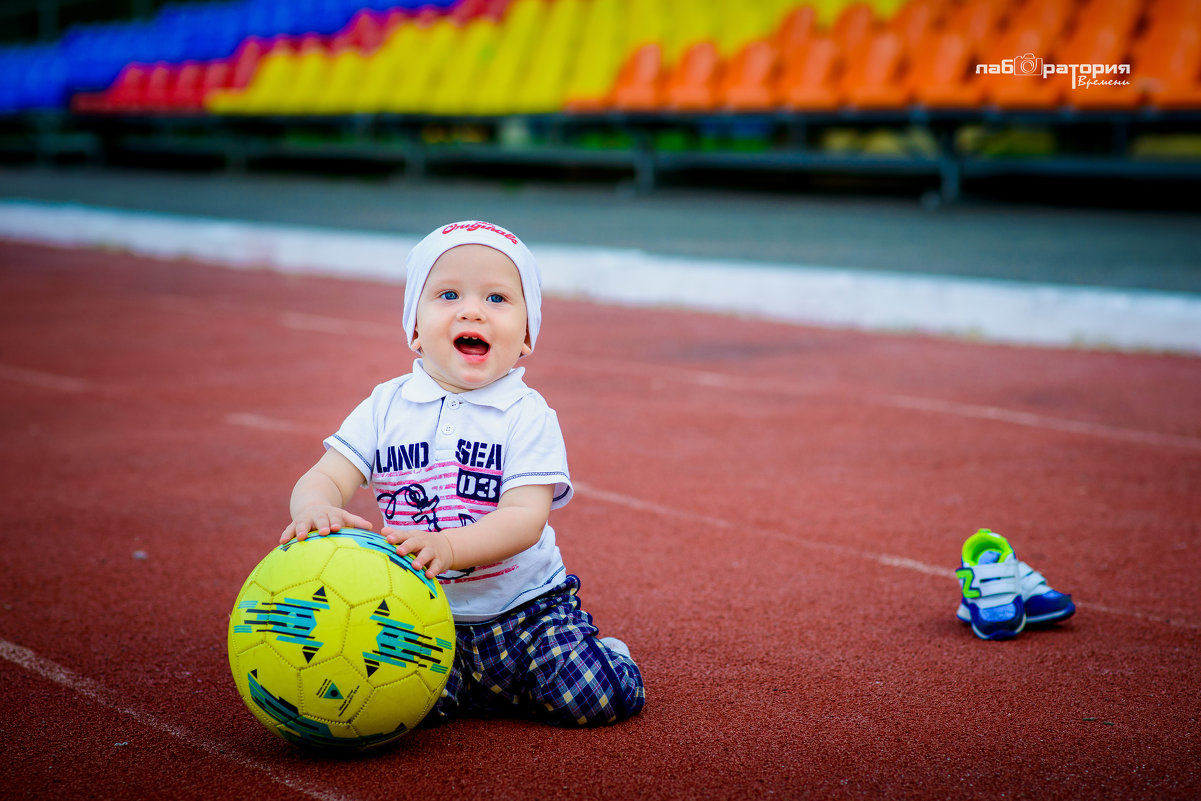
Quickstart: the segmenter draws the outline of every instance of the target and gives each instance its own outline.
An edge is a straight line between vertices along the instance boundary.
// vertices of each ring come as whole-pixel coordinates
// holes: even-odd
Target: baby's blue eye
[[[503,303],[505,300],[504,296],[498,293],[493,293],[488,296],[487,301],[494,303]]]
[[[446,300],[454,300],[458,299],[458,293],[453,290],[447,290],[439,294],[439,298]]]

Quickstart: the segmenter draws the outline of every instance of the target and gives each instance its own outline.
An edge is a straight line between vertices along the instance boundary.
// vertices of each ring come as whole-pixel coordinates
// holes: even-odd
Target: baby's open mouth
[[[454,346],[457,351],[466,355],[481,356],[487,354],[490,349],[490,345],[485,341],[473,336],[460,336],[454,340]]]

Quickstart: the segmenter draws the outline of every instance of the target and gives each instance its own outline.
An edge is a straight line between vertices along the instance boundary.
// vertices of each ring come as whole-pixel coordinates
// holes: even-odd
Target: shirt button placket
[[[451,439],[456,431],[456,420],[457,414],[464,402],[458,397],[453,395],[448,397],[440,417],[438,430],[439,440],[437,450],[444,454],[452,453],[454,449]]]

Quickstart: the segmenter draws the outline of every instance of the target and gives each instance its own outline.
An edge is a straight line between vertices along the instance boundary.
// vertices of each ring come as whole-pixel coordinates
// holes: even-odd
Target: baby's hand
[[[454,555],[448,536],[440,532],[425,532],[410,534],[385,526],[381,532],[392,544],[397,545],[397,552],[402,555],[413,554],[412,565],[418,571],[425,567],[425,575],[433,580],[441,573],[452,568],[454,561]]]
[[[294,537],[298,540],[303,540],[311,533],[317,532],[325,535],[345,527],[354,527],[369,530],[373,529],[372,523],[361,517],[335,506],[314,506],[302,510],[284,530],[279,539],[280,544],[285,544]]]

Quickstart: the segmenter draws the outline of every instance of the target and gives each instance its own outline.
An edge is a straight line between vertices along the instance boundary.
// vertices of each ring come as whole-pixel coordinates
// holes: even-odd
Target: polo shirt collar
[[[524,368],[513,368],[506,375],[484,387],[459,394],[458,397],[472,404],[493,407],[501,411],[505,411],[529,391],[523,380]],[[426,403],[440,400],[453,393],[442,387],[424,371],[422,360],[418,359],[414,361],[411,377],[402,387],[401,396],[408,401],[418,403]]]

